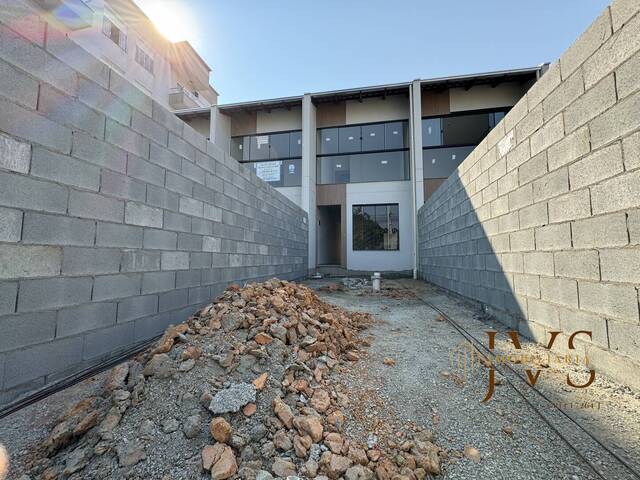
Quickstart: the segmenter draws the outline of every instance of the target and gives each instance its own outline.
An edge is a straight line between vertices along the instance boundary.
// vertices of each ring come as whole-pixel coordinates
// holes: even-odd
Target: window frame
[[[300,140],[302,141],[302,129],[290,129],[292,130],[287,130],[267,132],[257,134],[239,135],[231,136],[229,142],[229,152],[231,152],[232,142],[235,139],[242,139],[243,149],[242,147],[243,156],[244,158],[244,140],[247,138],[261,136],[267,136],[283,134],[290,134],[289,141],[291,142],[291,133],[300,133]],[[291,155],[287,157],[270,158],[270,142],[269,144],[269,157],[265,159],[251,159],[249,154],[249,158],[245,160],[246,159],[239,160],[234,157],[233,158],[240,163],[252,163],[265,161],[276,161],[293,160],[301,158],[301,155]]]
[[[151,54],[149,49],[145,45],[138,41],[135,46],[136,50],[134,56],[136,63],[142,67],[146,71],[152,75],[154,75],[154,55]],[[147,66],[139,61],[138,54],[139,51],[143,53],[150,62],[150,68],[147,68]]]
[[[115,16],[109,13],[105,13],[103,16],[102,29],[102,33],[113,43],[121,49],[125,54],[128,50],[128,35],[125,31],[124,27],[121,27],[121,22],[114,20]],[[113,28],[117,29],[119,33],[118,38],[118,43],[113,39],[112,34]],[[107,33],[107,23],[108,22],[109,30]]]
[[[400,220],[399,203],[378,203],[374,204],[352,204],[351,214],[352,222],[352,250],[360,252],[395,252],[400,251]],[[379,249],[375,248],[356,248],[356,243],[354,214],[356,208],[363,208],[366,207],[397,207],[397,237],[396,248],[384,248]],[[389,214],[387,209],[387,218]]]

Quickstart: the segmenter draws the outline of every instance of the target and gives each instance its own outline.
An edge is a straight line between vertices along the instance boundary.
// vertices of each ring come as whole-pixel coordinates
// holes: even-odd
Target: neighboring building
[[[209,78],[211,70],[189,43],[185,41],[174,43],[170,42],[159,33],[149,18],[130,0],[30,0],[33,6],[50,19],[74,41],[96,57],[100,59],[161,104],[174,111],[216,105],[218,94],[210,84]]]
[[[309,269],[335,273],[374,271],[412,273],[416,268],[416,214],[418,209],[545,71],[547,65],[539,67],[409,82],[397,84],[310,94],[293,97],[216,106],[211,108],[179,112],[180,117],[192,123],[197,122],[202,133],[239,162],[250,165],[258,175],[308,212],[310,221]]]

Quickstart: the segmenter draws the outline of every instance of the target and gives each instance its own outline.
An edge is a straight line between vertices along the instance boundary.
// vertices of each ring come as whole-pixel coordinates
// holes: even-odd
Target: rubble
[[[262,283],[228,287],[222,296],[190,317],[187,322],[170,327],[153,347],[110,371],[102,396],[82,400],[60,418],[30,464],[33,478],[196,478],[203,471],[214,480],[241,479],[301,478],[362,480],[402,478],[415,479],[440,472],[439,449],[428,439],[400,442],[403,446],[368,444],[366,440],[349,438],[343,433],[350,401],[347,394],[338,390],[332,376],[365,356],[367,343],[358,334],[373,322],[368,313],[351,313],[321,301],[310,288],[275,279]]]

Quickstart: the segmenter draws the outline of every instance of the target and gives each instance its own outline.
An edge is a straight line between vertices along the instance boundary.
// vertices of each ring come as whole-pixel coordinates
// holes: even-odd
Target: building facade
[[[37,13],[44,16],[72,40],[138,87],[147,95],[173,111],[211,106],[217,103],[218,94],[210,84],[210,68],[187,41],[172,43],[159,33],[149,18],[130,0],[29,0]]]
[[[180,112],[180,117],[195,125],[228,155],[255,170],[256,174],[309,213],[309,272],[356,273],[377,271],[416,275],[416,212],[425,201],[517,102],[546,69],[545,65],[539,67],[481,74],[425,80],[390,85],[308,94],[301,96],[217,106]]]

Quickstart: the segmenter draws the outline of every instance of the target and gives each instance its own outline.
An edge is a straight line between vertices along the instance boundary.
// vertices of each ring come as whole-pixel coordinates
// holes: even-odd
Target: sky
[[[605,0],[280,0],[135,0],[171,41],[188,40],[212,68],[211,83],[219,93],[219,104],[298,95],[306,93],[358,87],[446,76],[534,66],[557,59],[600,13],[609,2]]]

